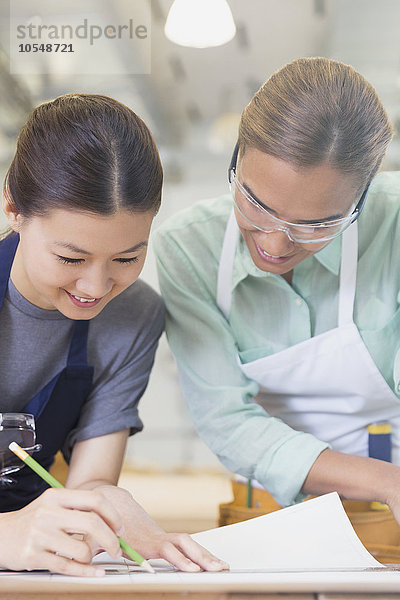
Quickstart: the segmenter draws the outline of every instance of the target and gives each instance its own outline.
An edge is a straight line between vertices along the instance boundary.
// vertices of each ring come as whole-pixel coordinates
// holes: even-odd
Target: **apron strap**
[[[69,350],[67,364],[69,366],[76,366],[87,365],[87,343],[88,331],[90,320],[74,320],[71,339]]]
[[[356,287],[358,252],[358,237],[357,220],[342,234],[342,250],[340,272],[339,305],[338,306],[338,326],[341,327],[353,323],[354,302]]]
[[[232,286],[235,251],[239,235],[239,231],[233,209],[232,209],[225,232],[224,240],[219,265],[217,287],[217,305],[226,318],[229,319],[232,300]]]
[[[19,242],[19,234],[12,233],[0,242],[0,310],[2,308],[8,285],[11,270],[15,253]]]

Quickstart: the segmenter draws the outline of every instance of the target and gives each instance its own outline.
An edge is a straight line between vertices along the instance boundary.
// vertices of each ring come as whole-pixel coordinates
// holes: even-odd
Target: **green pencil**
[[[252,507],[252,484],[251,479],[248,479],[247,486],[247,507],[250,508]]]
[[[64,486],[56,479],[34,459],[22,448],[15,442],[9,443],[9,449],[15,454],[27,465],[52,487],[55,488],[64,488]],[[148,561],[132,548],[128,543],[118,536],[119,543],[121,548],[131,559],[137,563],[148,572],[155,573],[155,571]]]

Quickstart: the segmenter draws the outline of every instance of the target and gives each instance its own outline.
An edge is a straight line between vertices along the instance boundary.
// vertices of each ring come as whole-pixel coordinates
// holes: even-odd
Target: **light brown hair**
[[[286,65],[272,75],[257,92],[243,112],[239,128],[239,150],[242,155],[247,147],[252,147],[300,167],[314,166],[326,162],[341,172],[354,174],[362,187],[368,184],[378,170],[393,133],[387,114],[373,86],[349,65],[322,57],[298,59]]]

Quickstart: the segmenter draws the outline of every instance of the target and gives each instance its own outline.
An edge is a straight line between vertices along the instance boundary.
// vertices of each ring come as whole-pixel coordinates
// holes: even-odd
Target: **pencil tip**
[[[154,573],[153,574],[156,572],[155,570],[146,559],[144,559],[140,566],[145,570],[150,573]]]

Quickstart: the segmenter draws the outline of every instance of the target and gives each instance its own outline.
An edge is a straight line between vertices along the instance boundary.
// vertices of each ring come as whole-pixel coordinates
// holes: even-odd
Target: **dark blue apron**
[[[77,424],[82,407],[92,389],[93,367],[87,365],[86,350],[89,324],[88,320],[74,321],[66,367],[49,382],[27,403],[22,412],[33,414],[35,418],[36,428],[36,442],[42,444],[42,449],[33,456],[44,467],[48,469],[54,461],[54,456],[63,445],[69,433]],[[25,467],[12,475],[16,482],[9,487],[0,490],[0,513],[20,509],[39,496],[49,486],[29,468]],[[12,234],[0,243],[0,311],[3,305],[14,257],[19,241],[19,235]]]

